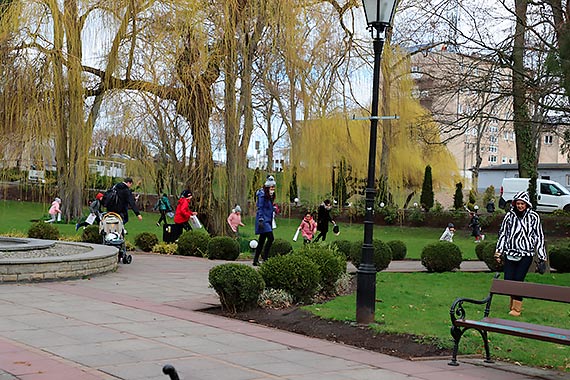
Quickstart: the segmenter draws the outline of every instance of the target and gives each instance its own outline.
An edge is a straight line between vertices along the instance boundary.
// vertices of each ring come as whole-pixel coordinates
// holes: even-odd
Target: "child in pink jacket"
[[[238,230],[239,226],[246,226],[242,223],[241,218],[241,207],[238,205],[236,205],[232,213],[228,216],[227,221],[233,233],[237,236],[239,236],[238,234]]]
[[[54,201],[52,203],[50,208],[48,212],[51,218],[45,223],[51,223],[56,222],[56,217],[58,222],[61,221],[61,208],[60,210],[61,203],[61,199],[56,197]]]
[[[313,220],[312,215],[308,212],[307,212],[299,227],[298,228],[301,232],[304,240],[304,244],[307,244],[311,242],[317,229],[317,223]]]

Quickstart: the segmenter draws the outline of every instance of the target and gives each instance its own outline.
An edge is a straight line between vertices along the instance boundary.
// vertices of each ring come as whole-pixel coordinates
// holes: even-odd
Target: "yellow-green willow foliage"
[[[376,170],[375,176],[377,180],[382,176],[387,177],[389,190],[398,206],[402,206],[405,198],[410,192],[421,188],[424,173],[426,165],[432,166],[434,189],[452,186],[457,170],[455,163],[446,147],[439,143],[438,127],[429,117],[428,113],[412,95],[413,85],[408,61],[402,53],[392,51],[389,46],[385,46],[383,60],[383,64],[390,66],[392,76],[389,98],[389,107],[391,113],[399,116],[399,120],[394,120],[379,122],[378,131]],[[302,199],[317,201],[332,191],[333,167],[338,166],[343,158],[346,162],[350,176],[361,180],[360,186],[364,188],[367,175],[370,138],[370,121],[352,120],[347,116],[337,116],[303,123],[300,139],[295,142],[297,154],[292,164],[298,166],[298,179]],[[380,173],[383,138],[388,139],[388,156],[387,173]],[[389,133],[385,133],[386,123],[390,123]]]

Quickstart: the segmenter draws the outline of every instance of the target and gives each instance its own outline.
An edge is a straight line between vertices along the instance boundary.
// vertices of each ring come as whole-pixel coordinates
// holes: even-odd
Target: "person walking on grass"
[[[453,223],[449,223],[447,227],[444,231],[439,240],[442,241],[444,241],[453,242],[453,238],[455,230],[454,224]]]
[[[317,214],[317,231],[319,231],[314,241],[316,242],[322,239],[323,243],[325,241],[329,228],[329,222],[336,226],[336,222],[332,218],[330,214],[332,207],[331,200],[327,199],[318,207]]]
[[[298,229],[301,233],[303,237],[305,245],[312,241],[313,237],[317,230],[317,223],[314,221],[310,212],[307,212],[304,217],[299,226]]]
[[[113,204],[107,204],[106,208],[108,212],[113,212],[117,214],[121,217],[124,225],[126,225],[129,219],[128,216],[128,210],[130,207],[139,220],[142,221],[142,216],[138,207],[136,203],[135,198],[131,189],[133,183],[133,179],[129,177],[126,177],[123,182],[117,183],[114,187],[116,191],[117,195],[117,201]]]
[[[538,257],[537,269],[543,273],[546,265],[547,256],[544,244],[544,236],[539,214],[531,209],[532,207],[528,193],[525,191],[521,191],[514,196],[511,210],[505,215],[499,231],[499,235],[496,247],[496,252],[494,256],[497,262],[503,264],[504,268],[504,279],[523,282],[531,264],[535,253]],[[510,300],[510,310],[509,314],[517,317],[521,315],[522,307],[522,297],[514,296]]]
[[[472,212],[470,212],[471,219],[469,225],[472,229],[472,233],[471,235],[475,237],[475,243],[479,243],[481,241],[485,239],[485,235],[481,233],[481,227],[479,217],[477,212],[478,210],[478,206],[475,206],[475,210]]]
[[[167,195],[168,194],[164,193],[162,195],[154,206],[153,209],[154,211],[158,210],[159,211],[161,216],[160,217],[156,224],[157,226],[161,226],[161,222],[167,223],[167,219],[166,217],[168,212],[172,212],[173,211]]]
[[[258,266],[260,257],[261,255],[264,261],[268,259],[269,255],[269,251],[274,240],[273,229],[273,220],[275,211],[273,203],[275,199],[275,193],[276,183],[274,177],[270,175],[268,175],[264,184],[263,188],[259,189],[256,194],[257,201],[256,204],[257,208],[255,222],[255,233],[259,235],[258,243],[253,261],[253,266]]]
[[[48,211],[49,216],[50,214],[50,219],[44,222],[49,223],[60,222],[61,220],[61,206],[62,200],[58,197],[56,197],[52,203],[50,208]]]
[[[104,195],[103,193],[98,193],[93,201],[89,205],[90,214],[85,221],[81,223],[77,223],[74,230],[78,231],[80,227],[84,228],[90,225],[94,224],[98,225],[101,219],[102,213],[101,209],[102,207],[101,201]]]
[[[238,231],[240,226],[244,226],[246,225],[242,223],[241,214],[241,207],[238,205],[236,205],[230,214],[227,219],[227,223],[229,224],[230,228],[233,233],[235,237],[239,237],[239,233]]]

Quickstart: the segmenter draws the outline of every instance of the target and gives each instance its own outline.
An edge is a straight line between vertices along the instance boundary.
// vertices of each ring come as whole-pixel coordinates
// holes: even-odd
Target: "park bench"
[[[555,343],[565,345],[570,345],[570,330],[517,321],[489,317],[493,295],[518,296],[534,299],[565,303],[570,303],[570,287],[504,280],[498,279],[498,273],[493,280],[489,294],[484,300],[476,300],[465,298],[457,298],[451,306],[450,313],[452,323],[451,334],[455,341],[452,358],[448,365],[458,366],[457,357],[460,339],[467,330],[475,329],[482,335],[485,351],[485,362],[492,363],[487,336],[487,332],[499,333]],[[484,317],[479,320],[467,319],[464,307],[465,302],[485,306]]]

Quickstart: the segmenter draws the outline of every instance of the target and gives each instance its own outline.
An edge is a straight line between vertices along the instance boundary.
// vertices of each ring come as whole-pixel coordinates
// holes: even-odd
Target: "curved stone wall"
[[[32,242],[32,245],[37,244],[34,249],[24,243],[30,239],[3,238],[0,244],[0,282],[28,282],[73,279],[110,272],[116,270],[118,263],[118,251],[116,247],[85,243],[75,243],[46,241]],[[23,247],[25,244],[27,248],[19,250],[7,248],[10,246]]]

